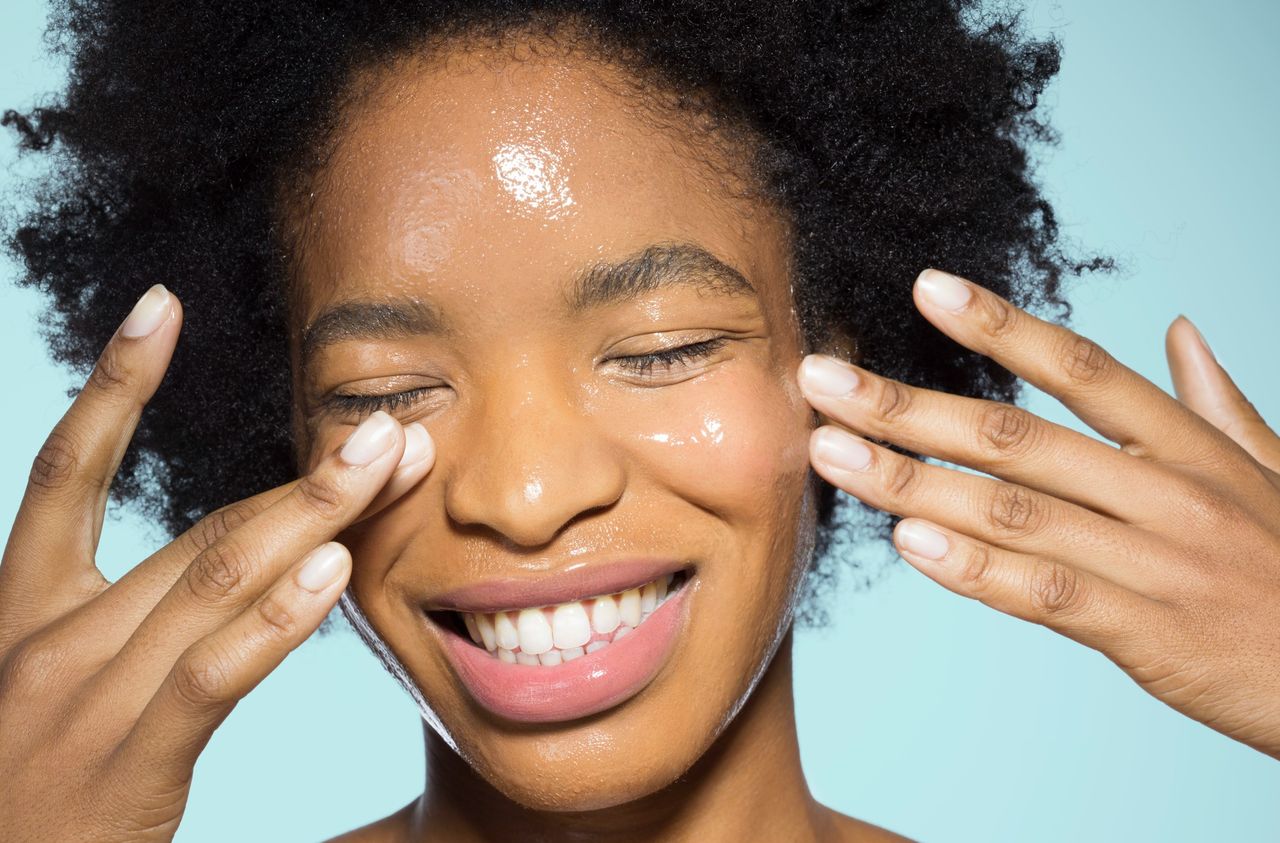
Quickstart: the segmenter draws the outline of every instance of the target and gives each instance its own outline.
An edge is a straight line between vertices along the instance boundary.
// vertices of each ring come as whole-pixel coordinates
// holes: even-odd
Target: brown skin
[[[445,782],[389,837],[465,840],[488,832],[498,839],[543,828],[548,840],[577,831],[604,840],[741,838],[774,827],[776,840],[830,837],[831,817],[809,794],[797,760],[788,657],[767,663],[788,626],[797,580],[815,530],[807,442],[815,417],[793,381],[803,345],[788,296],[787,229],[776,212],[729,196],[702,162],[681,150],[691,141],[674,129],[658,129],[597,78],[614,71],[578,60],[498,66],[459,55],[443,69],[404,64],[368,81],[369,94],[354,111],[313,201],[298,274],[295,339],[351,303],[413,300],[435,309],[455,333],[383,336],[353,329],[309,355],[296,342],[301,458],[328,451],[344,438],[361,415],[326,401],[333,393],[387,394],[431,386],[393,410],[400,421],[425,423],[440,451],[431,475],[390,508],[343,535],[357,560],[350,592],[439,716],[465,762],[429,731],[430,778]],[[638,696],[599,716],[538,727],[505,722],[474,703],[422,616],[433,597],[472,582],[516,572],[532,577],[589,559],[601,564],[631,553],[696,560],[689,621],[667,666]],[[669,242],[696,245],[745,276],[759,296],[722,296],[677,287],[575,315],[563,307],[564,292],[581,271]],[[630,374],[615,360],[722,336],[729,342],[706,359]],[[766,688],[715,754],[707,752],[767,666]],[[667,787],[703,757],[705,785]]]
[[[348,839],[642,839],[894,839],[813,802],[799,766],[791,692],[789,617],[796,567],[812,535],[809,468],[874,505],[941,525],[951,546],[942,564],[900,547],[908,561],[945,586],[1099,648],[1165,703],[1263,751],[1280,757],[1280,653],[1274,640],[1280,592],[1280,442],[1179,319],[1166,342],[1176,400],[1077,335],[1032,317],[974,284],[968,305],[952,313],[928,302],[918,281],[915,305],[940,329],[1055,395],[1118,449],[1005,406],[916,389],[860,371],[862,385],[845,397],[822,397],[807,372],[786,294],[785,229],[767,209],[716,191],[676,130],[637,120],[634,106],[591,82],[607,69],[572,60],[435,75],[431,68],[403,66],[383,79],[342,138],[312,220],[323,240],[301,263],[297,328],[343,299],[412,295],[440,306],[460,327],[454,336],[345,341],[299,366],[298,432],[305,477],[216,514],[109,585],[92,564],[110,482],[143,405],[159,384],[182,323],[177,300],[157,293],[110,343],[92,377],[42,449],[0,565],[0,816],[7,839],[169,839],[181,819],[196,758],[227,712],[318,625],[348,581],[376,628],[410,670],[463,755],[427,733],[432,787],[418,802]],[[525,727],[500,722],[469,701],[414,609],[438,591],[499,571],[553,571],[570,547],[683,554],[699,561],[689,624],[664,672],[630,701],[582,722]],[[757,285],[758,300],[665,290],[566,324],[552,303],[581,267],[669,239],[698,243]],[[440,453],[401,461],[419,431],[377,415],[361,436],[384,424],[381,446],[359,465],[342,458],[351,421],[316,411],[318,398],[342,384],[393,391],[435,383],[449,386],[396,412],[429,426]],[[818,451],[819,439],[838,428],[856,430],[994,474],[996,481],[907,460],[873,444],[867,471],[840,471]],[[636,378],[613,359],[704,338],[710,328],[734,335],[712,358]],[[555,191],[523,192],[493,177],[494,152],[532,148],[542,141],[542,175],[566,178],[572,205]],[[360,564],[339,547],[321,583],[302,574],[305,556],[341,533]],[[838,423],[815,432],[814,409]]]

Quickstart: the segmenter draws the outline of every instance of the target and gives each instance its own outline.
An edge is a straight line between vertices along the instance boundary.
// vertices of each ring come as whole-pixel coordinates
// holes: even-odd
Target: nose
[[[485,383],[471,385],[477,398],[470,408],[446,482],[445,506],[450,518],[461,525],[483,525],[520,547],[537,547],[547,543],[580,514],[612,505],[621,496],[626,480],[620,452],[611,447],[603,420],[588,413],[574,399],[572,385],[545,370],[541,376],[525,367],[504,378],[489,378]]]

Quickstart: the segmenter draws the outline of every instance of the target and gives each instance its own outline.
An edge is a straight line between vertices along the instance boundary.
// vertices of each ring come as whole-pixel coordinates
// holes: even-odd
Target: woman
[[[85,389],[42,453],[0,569],[0,747],[13,778],[2,797],[5,825],[32,839],[170,835],[181,818],[195,757],[227,711],[321,622],[345,589],[347,616],[422,706],[432,789],[351,839],[894,839],[811,798],[799,766],[790,695],[789,628],[828,570],[836,487],[901,520],[891,534],[903,557],[942,584],[1098,648],[1173,707],[1265,752],[1280,754],[1274,644],[1239,645],[1275,619],[1279,445],[1183,323],[1171,327],[1168,348],[1181,403],[1118,364],[1096,345],[1015,306],[1055,298],[1064,269],[1048,208],[1028,180],[1023,145],[1043,130],[1031,113],[1056,55],[998,24],[974,32],[946,2],[911,7],[524,7],[184,10],[184,17],[77,8],[77,74],[65,106],[16,123],[34,147],[59,137],[80,164],[16,237],[33,279],[53,291],[67,360],[106,347]],[[151,503],[179,538],[111,586],[91,566],[105,490],[123,458],[123,496]],[[1055,395],[1120,450],[1012,409],[1013,372]],[[171,281],[146,293],[118,329],[102,326],[129,286],[163,270]],[[916,453],[973,466],[999,481],[913,461]],[[929,270],[908,291],[903,280],[933,262],[957,268],[979,284]],[[297,473],[301,478],[191,521]]]

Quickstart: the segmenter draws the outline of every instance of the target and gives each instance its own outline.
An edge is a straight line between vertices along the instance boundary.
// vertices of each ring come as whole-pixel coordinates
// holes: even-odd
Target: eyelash
[[[705,359],[718,350],[727,342],[727,338],[722,337],[646,354],[615,358],[621,367],[634,374],[647,374],[656,366],[669,368],[679,363]],[[384,395],[358,394],[337,394],[330,396],[327,403],[340,411],[364,414],[382,410],[389,412],[411,405],[414,400],[434,387],[421,387]]]

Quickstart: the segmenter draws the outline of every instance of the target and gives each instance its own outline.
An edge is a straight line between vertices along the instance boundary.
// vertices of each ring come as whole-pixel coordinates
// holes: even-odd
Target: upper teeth
[[[504,661],[532,664],[554,665],[600,649],[635,628],[666,599],[674,574],[668,574],[640,587],[556,605],[507,610],[493,613],[460,613],[471,638]]]

